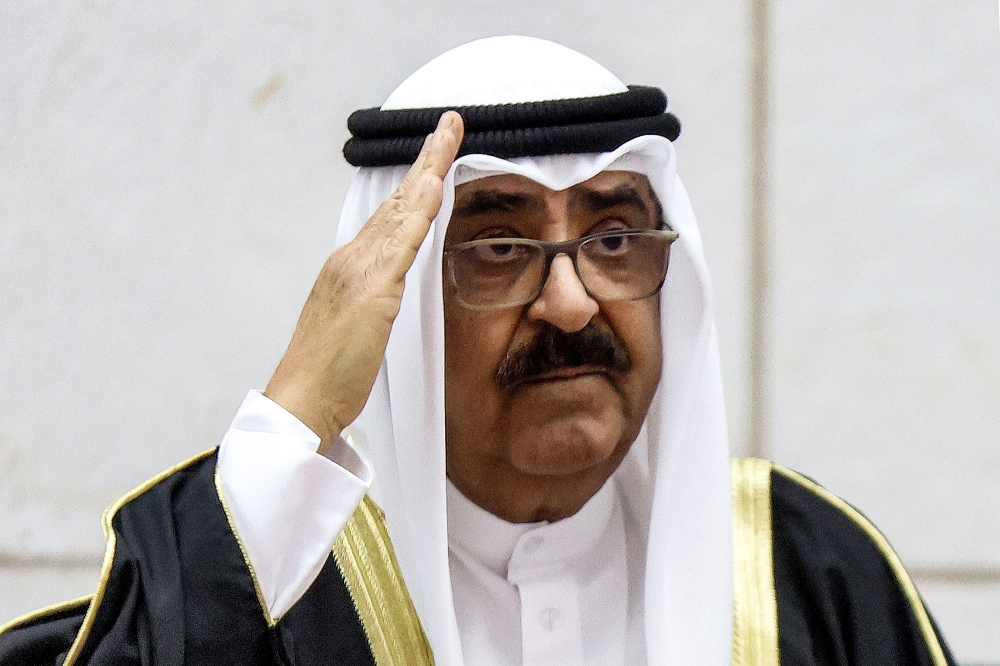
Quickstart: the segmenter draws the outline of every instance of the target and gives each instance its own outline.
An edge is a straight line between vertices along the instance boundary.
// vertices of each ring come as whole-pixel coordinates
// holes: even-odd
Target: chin
[[[620,441],[621,433],[602,420],[590,418],[570,418],[551,422],[540,428],[532,428],[521,432],[508,439],[507,454],[508,462],[521,473],[533,476],[573,476],[600,467],[614,455]]]

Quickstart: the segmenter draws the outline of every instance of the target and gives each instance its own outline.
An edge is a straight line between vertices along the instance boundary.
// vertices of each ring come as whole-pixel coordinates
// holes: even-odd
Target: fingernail
[[[446,112],[446,113],[442,115],[439,121],[437,128],[438,130],[449,129],[454,125],[454,119],[452,115]]]

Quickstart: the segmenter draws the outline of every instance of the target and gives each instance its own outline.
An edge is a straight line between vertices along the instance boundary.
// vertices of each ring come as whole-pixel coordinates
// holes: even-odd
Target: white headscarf
[[[730,663],[732,632],[732,558],[728,447],[719,355],[708,274],[700,234],[686,193],[677,175],[673,145],[664,137],[642,136],[609,153],[502,159],[479,154],[458,158],[445,178],[443,204],[408,274],[403,299],[372,394],[348,435],[366,452],[374,469],[373,497],[385,511],[388,528],[409,590],[439,666],[461,666],[462,656],[451,590],[447,536],[444,407],[444,347],[441,261],[446,228],[454,204],[454,185],[488,175],[507,173],[520,174],[556,191],[567,188],[610,168],[645,174],[662,204],[668,224],[678,233],[661,299],[664,371],[641,434],[613,478],[623,491],[629,536],[646,545],[644,613],[647,661],[650,666],[722,666]],[[507,36],[474,41],[445,53],[415,72],[390,95],[382,109],[475,105],[584,97],[624,92],[627,86],[595,61],[557,44],[534,38]],[[397,188],[408,167],[361,168],[350,188],[338,227],[337,246],[350,241],[380,204]]]

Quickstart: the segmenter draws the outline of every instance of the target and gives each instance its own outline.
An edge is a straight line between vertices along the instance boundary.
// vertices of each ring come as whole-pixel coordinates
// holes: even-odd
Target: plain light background
[[[734,453],[756,452],[808,474],[865,511],[898,549],[961,661],[1000,662],[1000,42],[996,4],[988,0],[788,2],[784,0],[625,0],[618,2],[291,2],[166,0],[150,4],[86,0],[7,0],[0,13],[0,623],[31,608],[93,591],[103,546],[99,514],[115,498],[166,466],[217,443],[247,389],[264,386],[285,346],[316,272],[331,249],[339,208],[353,172],[340,155],[350,110],[377,105],[407,74],[445,49],[484,35],[519,33],[553,39],[597,59],[629,83],[661,86],[684,127],[678,143],[679,167],[699,217],[714,278]]]

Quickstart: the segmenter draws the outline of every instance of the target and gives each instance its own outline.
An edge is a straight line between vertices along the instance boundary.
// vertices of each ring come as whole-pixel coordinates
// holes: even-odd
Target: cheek
[[[445,329],[445,360],[446,418],[458,413],[466,414],[473,413],[486,418],[490,408],[498,399],[497,388],[494,379],[495,373],[501,359],[506,352],[518,320],[518,311],[480,312],[469,310],[446,298],[444,311]],[[476,409],[468,409],[475,404]]]
[[[446,311],[445,322],[445,362],[446,372],[454,377],[480,373],[502,351],[500,347],[501,327],[480,317],[471,317],[461,313],[454,313],[450,316]]]
[[[644,412],[659,382],[662,371],[663,353],[660,320],[659,297],[652,297],[641,301],[607,302],[602,309],[604,316],[629,353],[633,364],[632,371],[628,373],[626,390],[631,394],[631,402]]]

